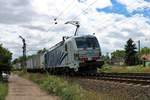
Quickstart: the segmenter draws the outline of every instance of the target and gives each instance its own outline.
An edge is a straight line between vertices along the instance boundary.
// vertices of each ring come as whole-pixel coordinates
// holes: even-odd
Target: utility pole
[[[138,42],[138,64],[142,63],[140,61],[140,47],[141,49],[140,44],[140,40],[136,41]]]
[[[140,47],[141,49],[140,44],[140,40],[138,40],[138,52],[140,55]]]
[[[77,27],[76,28],[74,35],[75,37],[77,34],[77,32],[80,26],[78,21],[68,21],[64,24],[71,24]]]
[[[21,36],[18,37],[21,38],[23,43],[23,48],[22,46],[23,50],[23,63],[22,61],[23,69],[27,68],[26,67],[26,44],[25,39]]]

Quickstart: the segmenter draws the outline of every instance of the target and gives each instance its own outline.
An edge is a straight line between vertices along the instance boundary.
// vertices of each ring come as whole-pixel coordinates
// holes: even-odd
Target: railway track
[[[144,85],[150,85],[150,73],[145,73],[147,74],[143,73],[86,73],[88,74],[83,73],[79,73],[75,76],[82,78],[94,79],[99,80],[111,81],[123,83],[130,83]]]

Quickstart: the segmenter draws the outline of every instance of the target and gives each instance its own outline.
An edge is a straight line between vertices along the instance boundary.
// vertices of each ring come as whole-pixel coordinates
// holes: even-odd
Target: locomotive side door
[[[66,42],[64,48],[65,49],[65,53],[69,54],[68,53],[68,44]],[[69,60],[68,56],[70,55],[67,55],[65,61],[65,65],[68,65],[68,58]]]
[[[69,41],[68,44],[68,49],[69,59],[69,63],[72,64],[74,59],[73,58],[73,45],[71,41]]]
[[[73,51],[71,50],[73,50],[71,42],[70,41],[66,43],[65,46],[65,52],[68,54],[65,60],[65,64],[68,65],[70,65],[72,63],[73,59]]]

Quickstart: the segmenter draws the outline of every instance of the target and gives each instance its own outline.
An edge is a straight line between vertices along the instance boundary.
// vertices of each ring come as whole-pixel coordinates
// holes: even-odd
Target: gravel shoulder
[[[22,78],[16,75],[11,75],[9,79],[9,87],[8,94],[6,98],[6,100],[59,100],[59,98],[58,97],[49,95],[45,92],[40,89],[37,85],[30,81]]]
[[[136,84],[130,84],[115,82],[106,81],[90,79],[78,78],[65,78],[68,80],[72,82],[74,82],[80,84],[83,88],[88,90],[91,91],[95,92],[102,96],[102,100],[150,100],[150,85],[144,86],[139,85],[141,84],[134,85]]]

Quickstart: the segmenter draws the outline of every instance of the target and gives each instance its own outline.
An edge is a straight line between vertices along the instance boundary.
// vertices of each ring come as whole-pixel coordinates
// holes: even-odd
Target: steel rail
[[[93,79],[100,80],[111,81],[123,83],[130,83],[137,84],[146,85],[150,85],[150,73],[85,73],[87,74],[83,73],[79,73],[76,75],[75,76],[83,78]]]

